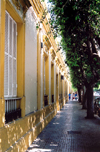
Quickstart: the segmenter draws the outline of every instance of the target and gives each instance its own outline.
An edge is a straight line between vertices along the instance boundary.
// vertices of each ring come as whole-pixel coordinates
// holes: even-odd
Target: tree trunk
[[[78,95],[79,99],[78,99],[80,103],[81,101],[81,90],[82,89],[78,88]]]
[[[83,109],[87,109],[87,92],[86,90],[83,97],[82,108]]]
[[[88,83],[87,89],[86,87],[87,97],[87,117],[85,117],[89,119],[94,118],[93,105],[93,88],[90,83],[89,85]]]

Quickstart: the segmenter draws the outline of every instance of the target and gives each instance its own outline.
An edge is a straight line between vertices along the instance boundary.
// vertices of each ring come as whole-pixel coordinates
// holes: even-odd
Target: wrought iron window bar
[[[5,123],[7,123],[17,119],[21,117],[21,113],[20,102],[21,98],[20,97],[17,97],[13,98],[5,98]]]

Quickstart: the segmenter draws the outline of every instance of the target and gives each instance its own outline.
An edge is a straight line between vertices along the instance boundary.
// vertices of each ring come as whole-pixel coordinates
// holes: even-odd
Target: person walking
[[[69,93],[69,101],[71,98],[71,93]]]
[[[75,100],[77,100],[77,93],[75,93]]]
[[[72,100],[76,99],[75,98],[75,94],[73,92],[72,96]]]

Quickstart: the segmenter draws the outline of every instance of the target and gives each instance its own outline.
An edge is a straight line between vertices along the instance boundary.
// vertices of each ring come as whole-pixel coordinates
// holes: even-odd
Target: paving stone
[[[95,115],[95,119],[85,119],[86,114],[86,110],[82,110],[82,106],[77,102],[79,101],[69,101],[69,102],[65,104],[65,105],[57,114],[47,126],[39,135],[37,138],[27,150],[26,152],[100,152],[100,119],[99,117]]]

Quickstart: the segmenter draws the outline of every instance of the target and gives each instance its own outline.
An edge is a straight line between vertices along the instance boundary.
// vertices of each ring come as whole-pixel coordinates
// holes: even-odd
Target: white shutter
[[[17,41],[17,26],[15,22],[13,25],[13,30],[14,28],[13,32],[13,36],[14,36],[13,40],[14,46],[13,53],[13,57],[16,58],[16,54],[17,50],[16,52],[17,45],[16,47]]]
[[[7,96],[8,94],[8,55],[5,54],[5,67],[4,74],[5,72],[4,77],[4,95]]]
[[[16,83],[17,85],[16,80],[17,77],[16,72],[16,59],[14,59],[13,62],[13,95],[16,96],[17,94],[17,86]]]
[[[8,12],[6,12],[6,16],[5,31],[5,67],[4,82],[4,95],[10,97],[17,96],[17,87],[16,89],[17,83],[17,61],[16,57],[17,51],[17,37],[16,39],[17,26],[16,22],[12,19]]]
[[[17,94],[17,64],[16,59],[17,53],[16,55],[17,49],[16,51],[17,45],[16,47],[17,42],[16,44],[17,40],[16,38],[17,28],[16,23],[13,24],[13,30],[14,28],[13,33],[13,95],[16,96]]]
[[[9,96],[13,96],[12,91],[12,79],[13,71],[12,73],[13,68],[12,63],[13,60],[12,57],[9,56],[9,81],[8,79],[9,85]]]
[[[13,22],[11,18],[9,18],[9,55],[13,56],[12,55],[12,48],[13,50],[12,46],[13,42],[12,41],[12,32],[13,34],[12,22]]]
[[[6,22],[5,27],[5,52],[8,53],[8,14],[6,12],[6,18],[5,16],[6,21],[4,22]]]
[[[9,28],[8,26],[9,34],[9,82],[8,80],[9,84],[9,96],[10,96],[14,95],[12,93],[12,75],[13,73],[12,72],[13,68],[12,63],[13,59],[12,54],[12,48],[13,50],[12,45],[12,22],[13,22],[11,18],[9,16]]]

